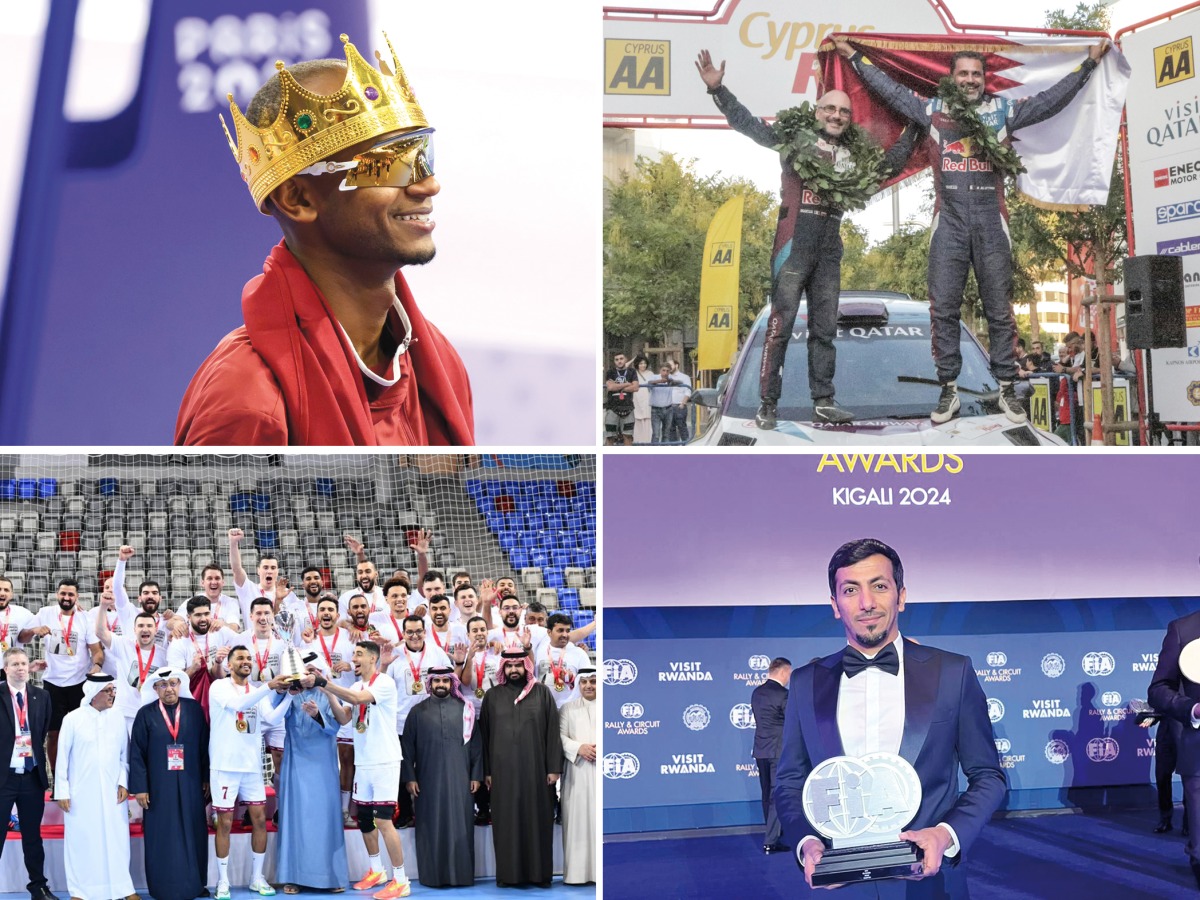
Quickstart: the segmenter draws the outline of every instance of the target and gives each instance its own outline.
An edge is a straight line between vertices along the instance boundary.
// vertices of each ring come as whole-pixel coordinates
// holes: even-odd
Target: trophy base
[[[812,883],[814,887],[878,880],[913,875],[912,866],[920,862],[923,853],[916,845],[906,841],[844,848],[826,849],[813,874]]]

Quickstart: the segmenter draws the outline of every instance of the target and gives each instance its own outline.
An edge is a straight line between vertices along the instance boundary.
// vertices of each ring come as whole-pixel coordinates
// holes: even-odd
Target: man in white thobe
[[[59,740],[58,764],[54,781],[54,798],[64,812],[64,865],[70,896],[79,900],[110,900],[114,898],[136,898],[130,872],[130,844],[127,805],[127,737],[124,717],[112,708],[116,695],[116,683],[110,674],[87,675],[82,705],[64,718]]]
[[[580,696],[560,709],[560,730],[563,749],[568,765],[564,766],[561,786],[562,834],[564,854],[563,880],[565,884],[595,883],[594,832],[596,781],[596,669],[585,666],[578,671],[576,678]]]

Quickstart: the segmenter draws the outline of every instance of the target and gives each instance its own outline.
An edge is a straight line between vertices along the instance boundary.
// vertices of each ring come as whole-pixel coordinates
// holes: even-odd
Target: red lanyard
[[[483,689],[483,682],[485,675],[487,658],[486,657],[486,651],[480,655],[481,661],[475,668],[476,680],[476,689]]]
[[[254,653],[255,659],[258,665],[259,675],[261,681],[263,672],[267,670],[268,665],[271,642],[270,638],[267,639],[267,651],[260,655],[257,649],[257,637],[252,635],[252,642],[254,649]]]
[[[73,621],[75,614],[73,611],[71,615],[68,619],[67,625],[64,632],[64,643],[70,648],[70,641],[73,629]],[[61,612],[59,615],[60,630],[63,630]]]
[[[332,673],[332,651],[336,649],[337,642],[341,632],[335,629],[332,646],[328,648],[325,641],[325,636],[322,634],[318,634],[322,649]]]
[[[202,652],[194,632],[191,632],[190,638],[195,648],[197,656],[202,653],[206,666],[207,664],[211,635],[208,633],[205,634],[205,646]]]
[[[391,613],[389,613],[389,617],[397,633],[397,643],[403,642],[403,634],[400,625]]]
[[[308,615],[312,627],[315,632],[319,629],[318,617],[309,608],[307,602],[305,602],[305,609]]]
[[[563,685],[563,674],[566,649],[561,650],[557,666],[550,653],[550,648],[548,648],[547,653],[554,679],[554,683],[559,686]]]
[[[156,648],[152,646],[150,652],[149,659],[147,659],[144,666],[142,660],[142,648],[139,643],[135,648],[138,656],[138,687],[141,688],[144,684],[145,679],[153,662]]]
[[[426,650],[423,648],[415,666],[413,665],[411,657],[406,646],[404,653],[413,677],[414,684],[420,683],[420,670]]]
[[[357,722],[361,726],[365,721],[367,708],[367,704],[359,704],[359,710]],[[371,678],[366,687],[368,688],[372,687],[379,674],[377,671]]]
[[[28,712],[25,705],[16,702],[18,697],[20,696],[20,692],[13,692],[13,700],[19,729],[22,733],[27,730],[26,725]]]
[[[438,637],[438,633],[435,627],[431,629],[431,633],[435,643],[440,649],[445,650],[445,645],[440,641]]]
[[[174,726],[167,715],[165,708],[160,699],[159,704],[160,712],[173,741],[177,741],[180,728],[180,706],[176,705],[174,716]]]

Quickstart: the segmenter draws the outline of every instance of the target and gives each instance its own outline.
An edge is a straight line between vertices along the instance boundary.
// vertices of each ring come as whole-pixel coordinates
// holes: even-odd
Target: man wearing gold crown
[[[246,284],[241,302],[246,324],[224,337],[194,376],[181,405],[174,440],[181,445],[467,445],[474,443],[471,392],[465,366],[449,342],[420,312],[399,269],[434,258],[432,199],[441,189],[433,173],[432,131],[392,50],[395,75],[376,53],[380,69],[370,66],[343,34],[346,61],[325,59],[284,66],[259,90],[243,115],[229,95],[236,142],[225,132],[257,208],[278,221],[284,238],[269,254],[262,273]]]

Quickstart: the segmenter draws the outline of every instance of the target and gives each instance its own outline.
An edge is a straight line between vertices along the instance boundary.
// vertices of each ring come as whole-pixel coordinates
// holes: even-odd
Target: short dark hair
[[[457,580],[461,577],[465,577],[470,583],[471,577],[468,571],[464,570],[460,570],[453,575],[452,580],[453,581]]]
[[[134,620],[135,624],[138,619],[149,619],[157,624],[155,615],[144,611],[137,613]]]
[[[153,587],[157,589],[161,592],[161,586],[156,580],[145,580],[139,584],[138,592],[139,594],[147,587]]]
[[[987,66],[985,57],[982,54],[975,51],[964,50],[955,52],[950,59],[950,71],[952,75],[955,70],[959,60],[965,58],[972,59],[980,62],[983,71],[986,76]]]
[[[444,574],[440,571],[436,570],[428,570],[422,578],[422,585],[438,580],[445,582]]]
[[[892,563],[893,575],[897,590],[903,589],[903,567],[899,556],[895,550],[880,540],[872,538],[864,538],[850,541],[839,547],[830,560],[828,568],[828,579],[831,595],[836,595],[836,574],[839,569],[856,564],[873,555],[883,555]]]
[[[560,612],[556,612],[548,617],[546,624],[547,630],[552,630],[556,625],[563,624],[573,628],[573,622],[569,616]]]
[[[332,603],[337,611],[340,607],[337,598],[327,594],[325,594],[318,599],[316,606],[319,612],[322,603]]]
[[[474,585],[468,582],[468,583],[461,584],[456,587],[453,592],[456,601],[459,593],[465,590],[470,590],[477,591]]]
[[[273,610],[273,603],[265,597],[261,596],[252,601],[250,605],[250,610],[252,614],[256,606],[264,605]]]
[[[526,612],[543,613],[547,611],[545,606],[540,601],[534,600],[528,603],[525,608]]]
[[[56,589],[60,589],[65,586],[75,587],[78,592],[79,585],[78,580],[71,577],[60,579]]]
[[[380,647],[376,642],[368,640],[360,640],[356,646],[361,647],[373,656],[377,661],[381,654]]]
[[[316,566],[310,565],[302,569],[301,576],[301,580],[310,572],[316,572],[324,578],[320,568]]]
[[[278,557],[274,551],[265,551],[259,556],[258,563],[260,565],[267,560],[273,560],[278,562]]]
[[[202,607],[211,608],[211,602],[206,595],[197,595],[190,598],[186,603],[186,610],[189,615],[193,613],[198,609]]]
[[[0,582],[4,582],[9,584],[10,590],[13,586],[13,582],[8,576],[4,575],[0,575]]]
[[[444,602],[449,604],[451,599],[444,594],[436,594],[428,598],[427,602],[430,607],[435,603],[440,603]]]
[[[405,578],[397,576],[393,576],[386,581],[382,586],[382,590],[385,596],[390,591],[392,587],[399,586],[403,586],[407,592],[411,592],[411,586],[409,581]]]
[[[422,625],[422,629],[424,626],[424,621],[423,617],[413,614],[411,614],[404,617],[402,621],[402,627],[410,622],[415,622]]]
[[[782,657],[777,657],[771,661],[768,671],[768,674],[773,674],[783,668],[791,668],[792,664],[789,659]]]
[[[227,655],[227,658],[232,656],[235,652],[239,651],[243,651],[249,654],[251,652],[247,646],[240,644],[238,644],[231,647]]]
[[[485,626],[487,624],[485,619],[481,616],[476,615],[469,618],[466,622],[464,626],[468,631],[471,624],[475,621],[479,621],[484,622]]]
[[[224,568],[215,562],[211,562],[205,565],[201,571],[201,580],[209,570],[214,570],[224,576]]]

